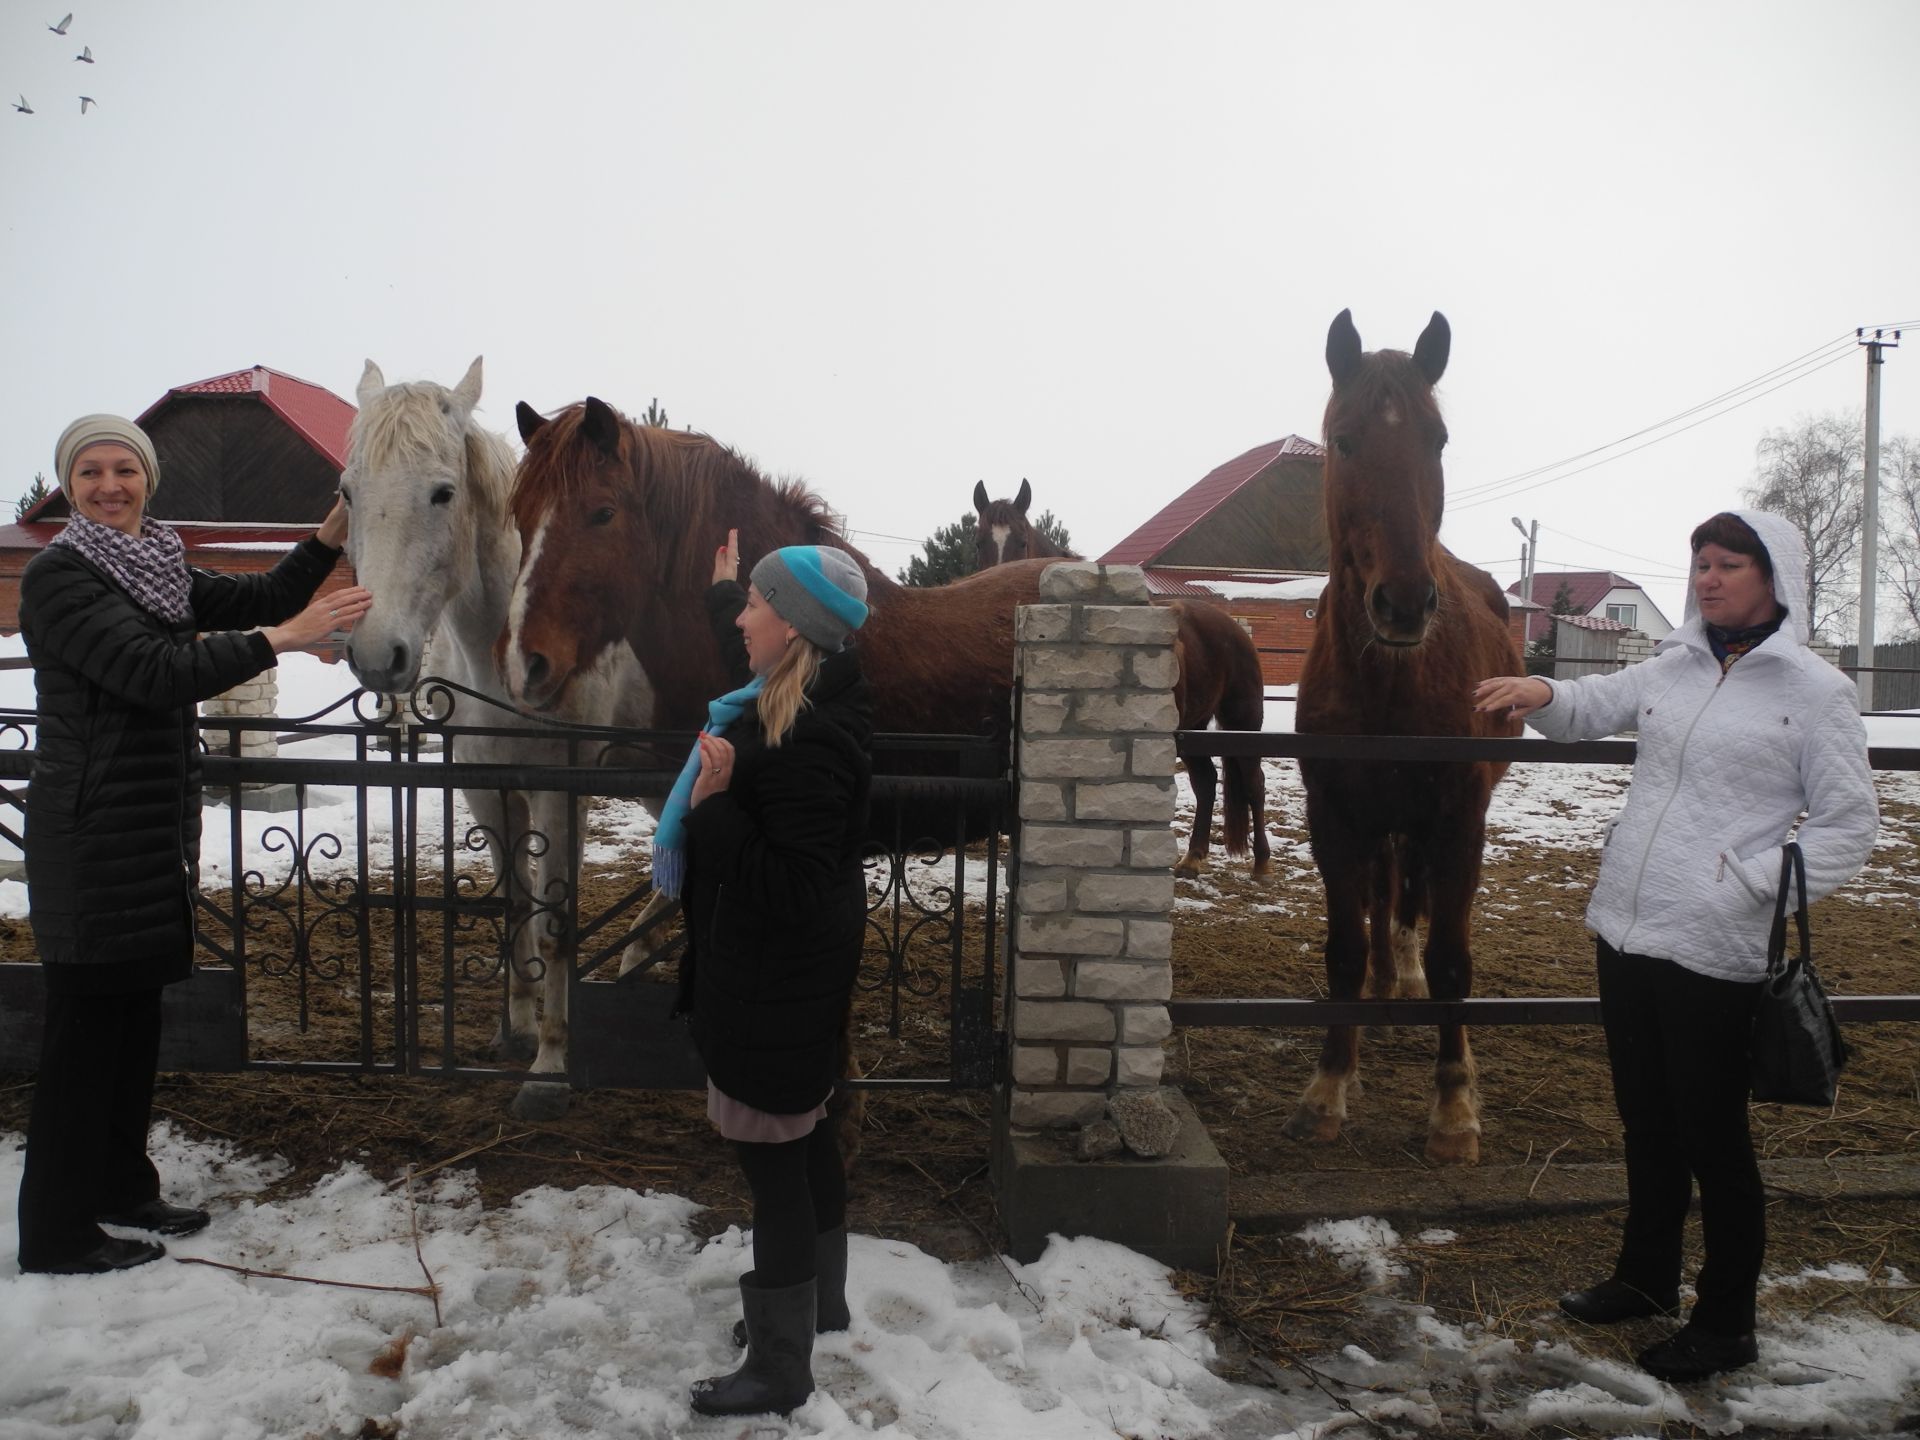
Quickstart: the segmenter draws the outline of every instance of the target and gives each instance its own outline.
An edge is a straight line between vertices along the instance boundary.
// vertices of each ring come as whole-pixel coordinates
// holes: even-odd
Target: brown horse
[[[1175,700],[1181,729],[1200,730],[1215,722],[1223,729],[1260,730],[1264,719],[1264,685],[1258,653],[1246,631],[1228,614],[1216,606],[1173,601],[1170,607],[1177,613]],[[973,497],[978,519],[978,567],[983,570],[1030,555],[1082,559],[1041,534],[1026,516],[1033,496],[1025,478],[1014,501],[990,501],[983,483],[977,481]],[[1255,878],[1271,872],[1270,846],[1264,825],[1264,774],[1259,756],[1225,759],[1225,801],[1222,812],[1225,846],[1230,856],[1245,856],[1251,836]],[[1197,875],[1205,869],[1218,776],[1213,756],[1180,752],[1195,796],[1195,819],[1186,853],[1175,867],[1178,874]]]
[[[873,613],[858,639],[875,693],[878,732],[1009,734],[1016,606],[1038,602],[1038,577],[1046,562],[1028,561],[932,589],[904,588],[885,576],[845,540],[826,505],[797,481],[771,482],[727,447],[705,435],[640,426],[591,396],[547,420],[523,403],[516,412],[526,447],[510,505],[523,542],[523,559],[501,648],[515,699],[535,709],[552,710],[618,646],[629,643],[653,688],[655,727],[693,730],[706,721],[706,702],[728,686],[703,615],[715,548],[736,527],[742,575],[771,549],[790,544],[823,544],[845,550],[861,564]]]
[[[977,570],[986,570],[997,564],[1020,559],[1046,557],[1082,558],[1040,532],[1027,517],[1032,495],[1030,482],[1024,478],[1013,501],[990,501],[983,482],[976,482],[973,499],[978,518],[976,529]]]
[[[1329,581],[1299,686],[1297,729],[1316,734],[1505,736],[1519,733],[1519,723],[1474,713],[1470,696],[1475,682],[1489,675],[1521,673],[1504,597],[1490,576],[1452,556],[1437,540],[1445,500],[1441,451],[1448,436],[1432,391],[1447,366],[1451,331],[1436,311],[1410,355],[1395,351],[1364,352],[1348,311],[1331,325],[1326,354],[1334,386],[1325,417],[1325,506],[1332,554]],[[1370,994],[1464,998],[1471,992],[1470,917],[1481,868],[1486,804],[1506,765],[1492,762],[1410,763],[1301,759],[1311,844],[1325,886],[1328,930],[1325,953],[1332,999],[1357,999],[1370,971]],[[1477,1162],[1480,1131],[1473,1060],[1463,1025],[1444,1025],[1440,1037],[1426,1155],[1440,1164]],[[1358,1070],[1358,1029],[1340,1025],[1329,1029],[1318,1068],[1286,1130],[1293,1138],[1326,1140],[1337,1136]],[[1415,926],[1423,917],[1428,925],[1422,965],[1414,965]]]

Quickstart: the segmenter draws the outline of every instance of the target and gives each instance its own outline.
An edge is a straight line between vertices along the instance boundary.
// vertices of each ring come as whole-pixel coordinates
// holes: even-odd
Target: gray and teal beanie
[[[805,638],[829,654],[843,648],[848,636],[868,618],[866,579],[855,559],[844,551],[826,546],[789,546],[768,553],[752,568],[751,581],[771,608]]]

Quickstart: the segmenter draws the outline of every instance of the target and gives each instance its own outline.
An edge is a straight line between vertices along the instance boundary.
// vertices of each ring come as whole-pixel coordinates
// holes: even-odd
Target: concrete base
[[[276,783],[260,786],[243,786],[239,792],[241,810],[271,813],[282,813],[298,808],[298,791],[295,785],[288,783]],[[233,793],[228,787],[212,786],[204,792],[209,803],[228,804]]]
[[[1008,1123],[1004,1093],[996,1097],[991,1175],[1014,1258],[1026,1264],[1040,1257],[1050,1235],[1091,1236],[1127,1246],[1173,1267],[1213,1273],[1228,1231],[1228,1168],[1192,1108],[1176,1090],[1164,1093],[1180,1119],[1180,1137],[1167,1157],[1149,1160],[1126,1155],[1101,1160],[1079,1161],[1072,1155],[1072,1131],[1015,1131]]]

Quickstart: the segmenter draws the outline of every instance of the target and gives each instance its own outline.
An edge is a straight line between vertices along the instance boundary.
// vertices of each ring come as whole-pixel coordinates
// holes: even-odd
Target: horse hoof
[[[1202,859],[1189,855],[1184,857],[1175,864],[1174,871],[1176,875],[1190,878],[1197,877],[1203,873],[1206,868],[1206,862]]]
[[[496,1037],[486,1049],[486,1057],[501,1063],[530,1064],[537,1054],[538,1046],[535,1037],[513,1034]]]
[[[1477,1165],[1479,1157],[1479,1135],[1471,1131],[1430,1134],[1425,1147],[1427,1160],[1438,1165]]]
[[[528,1081],[519,1088],[510,1106],[510,1113],[516,1118],[524,1121],[543,1122],[560,1119],[566,1114],[570,1103],[571,1089],[566,1082]]]
[[[1252,878],[1256,880],[1266,879],[1272,876],[1274,869],[1271,858],[1263,857],[1255,860],[1251,872]]]
[[[1329,1142],[1338,1137],[1341,1124],[1340,1118],[1323,1111],[1301,1106],[1282,1128],[1282,1133],[1295,1141],[1319,1143]]]

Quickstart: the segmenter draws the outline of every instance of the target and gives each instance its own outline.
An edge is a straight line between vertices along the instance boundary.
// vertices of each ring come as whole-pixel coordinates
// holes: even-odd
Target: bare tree
[[[1757,445],[1757,479],[1742,492],[1748,503],[1788,519],[1799,530],[1807,551],[1808,622],[1814,636],[1845,635],[1856,610],[1857,597],[1849,583],[1855,574],[1862,522],[1864,442],[1862,415],[1858,412],[1803,417],[1795,426],[1765,433]]]
[[[1883,439],[1880,454],[1882,551],[1881,579],[1893,588],[1899,598],[1901,611],[1893,641],[1920,639],[1920,442],[1903,435]]]

